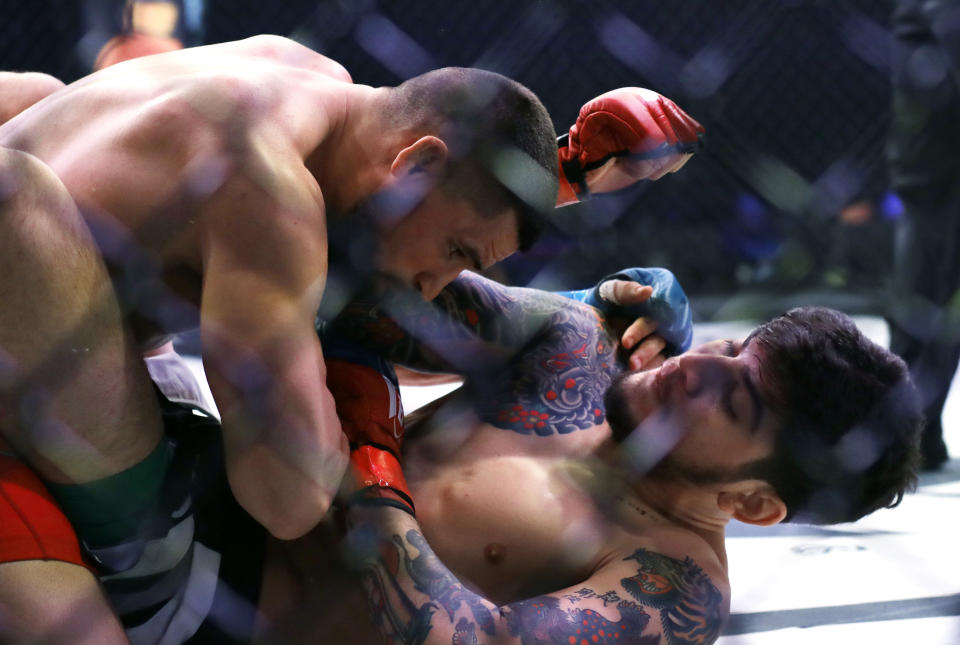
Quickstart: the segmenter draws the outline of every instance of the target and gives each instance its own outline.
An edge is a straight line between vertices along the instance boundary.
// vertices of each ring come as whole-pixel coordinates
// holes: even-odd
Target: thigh
[[[58,561],[27,560],[15,562],[0,563],[0,642],[10,643],[87,644],[107,645],[127,642],[122,627],[107,602],[93,574],[82,566]]]
[[[91,571],[84,566],[79,543],[70,525],[34,473],[7,451],[7,447],[0,442],[0,643],[42,642],[47,643],[121,643],[126,641],[118,620],[108,605]]]
[[[126,329],[106,268],[80,213],[63,184],[45,164],[23,152],[0,148],[0,303],[0,431],[39,473],[49,481],[81,483],[111,475],[140,461],[158,442],[162,432],[159,413],[146,370]]]

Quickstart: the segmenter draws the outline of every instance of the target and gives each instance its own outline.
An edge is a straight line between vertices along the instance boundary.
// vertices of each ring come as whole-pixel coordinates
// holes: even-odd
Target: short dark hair
[[[502,75],[481,69],[449,67],[432,71],[410,79],[393,89],[388,106],[391,122],[395,127],[418,131],[439,133],[451,152],[451,170],[446,185],[473,203],[482,205],[481,213],[497,212],[506,207],[516,210],[519,246],[522,251],[530,247],[543,230],[546,218],[555,205],[558,186],[558,170],[556,136],[549,113],[533,92],[523,85]]]
[[[838,311],[820,307],[795,308],[756,329],[747,340],[762,347],[764,383],[771,388],[777,400],[770,403],[784,421],[776,436],[773,455],[752,465],[753,476],[771,483],[788,509],[786,521],[813,524],[829,524],[854,521],[880,508],[894,508],[916,485],[919,462],[919,443],[923,420],[915,389],[902,359],[865,337],[849,317]]]

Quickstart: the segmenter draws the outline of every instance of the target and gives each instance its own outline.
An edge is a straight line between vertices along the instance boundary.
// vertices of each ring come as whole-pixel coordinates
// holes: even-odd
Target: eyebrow
[[[750,432],[755,433],[758,429],[763,408],[763,400],[747,366],[744,366],[743,373],[743,383],[750,397],[752,406],[751,413]]]
[[[741,378],[751,400],[751,419],[749,423],[749,431],[754,434],[758,428],[763,408],[763,400],[756,385],[753,380],[748,367],[744,365],[741,371]],[[732,418],[736,417],[732,402],[732,394],[736,387],[736,383],[732,381],[725,387],[722,397],[722,402],[726,411]],[[736,348],[734,342],[729,340],[725,341],[724,353],[729,356],[735,356],[743,352],[749,344],[753,337],[752,335],[743,341],[740,347]]]

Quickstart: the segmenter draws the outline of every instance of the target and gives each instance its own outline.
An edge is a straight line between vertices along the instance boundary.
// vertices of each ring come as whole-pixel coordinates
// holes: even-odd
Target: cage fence
[[[535,91],[549,108],[558,134],[567,131],[584,101],[622,85],[647,87],[669,96],[707,128],[707,147],[677,174],[558,211],[546,234],[533,249],[498,266],[495,276],[510,283],[553,288],[583,287],[624,266],[666,266],[677,274],[691,297],[698,319],[733,316],[763,317],[769,308],[807,298],[811,292],[854,313],[881,313],[892,262],[894,228],[901,209],[889,186],[884,153],[891,109],[891,0],[683,0],[671,3],[615,0],[540,0],[536,2],[372,0],[177,0],[176,34],[187,46],[221,42],[266,32],[289,36],[343,63],[358,84],[392,85],[431,68],[450,65],[483,67],[512,76]],[[96,50],[120,28],[124,0],[4,0],[0,32],[0,69],[44,71],[69,82],[89,72]]]

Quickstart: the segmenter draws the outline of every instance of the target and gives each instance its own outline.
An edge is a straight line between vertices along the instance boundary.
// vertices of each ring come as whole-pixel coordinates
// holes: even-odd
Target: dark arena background
[[[282,0],[149,0],[142,3],[171,7],[169,31],[187,46],[217,43],[264,33],[286,35],[343,64],[358,84],[391,86],[431,69],[447,66],[476,66],[508,75],[532,89],[548,107],[558,135],[567,132],[585,101],[617,87],[640,86],[665,94],[706,127],[706,146],[677,173],[558,210],[545,235],[528,252],[514,255],[488,272],[500,282],[554,290],[586,288],[625,266],[666,267],[675,273],[688,294],[701,339],[743,330],[794,305],[825,305],[848,312],[879,342],[889,344],[893,304],[904,299],[894,271],[897,239],[907,216],[889,155],[942,140],[920,165],[953,185],[952,208],[944,197],[941,244],[921,253],[928,281],[944,285],[945,295],[917,295],[938,322],[933,353],[945,360],[936,375],[912,364],[919,379],[949,384],[960,348],[960,198],[955,186],[960,186],[960,0]],[[954,459],[921,475],[920,490],[896,509],[844,527],[780,527],[760,534],[741,524],[728,533],[733,608],[720,645],[956,644],[960,641],[960,559],[954,542],[960,508],[960,460]],[[124,0],[0,0],[0,70],[47,72],[68,83],[88,74],[101,47],[122,28]],[[919,45],[910,67],[922,86],[905,101],[928,99],[942,108],[940,118],[904,121],[916,131],[895,142],[896,6],[946,7],[952,40],[945,58]],[[956,384],[942,424],[948,446],[960,452]],[[196,339],[181,340],[185,354],[196,348]]]
[[[883,152],[890,116],[890,2],[882,0],[741,0],[505,2],[494,0],[431,2],[356,0],[324,1],[184,0],[177,30],[186,45],[208,44],[269,32],[289,36],[341,62],[359,84],[392,85],[431,68],[455,65],[487,68],[515,78],[538,94],[551,112],[558,134],[567,131],[583,102],[609,89],[641,85],[669,96],[707,128],[707,148],[676,175],[557,212],[555,226],[533,250],[500,266],[505,281],[549,288],[587,286],[606,273],[631,265],[665,265],[677,274],[691,298],[697,319],[736,316],[762,317],[811,290],[852,312],[879,312],[890,273],[893,231],[901,207],[888,188]],[[98,49],[120,26],[117,0],[6,0],[0,27],[0,64],[4,69],[44,71],[68,82],[88,73]]]

